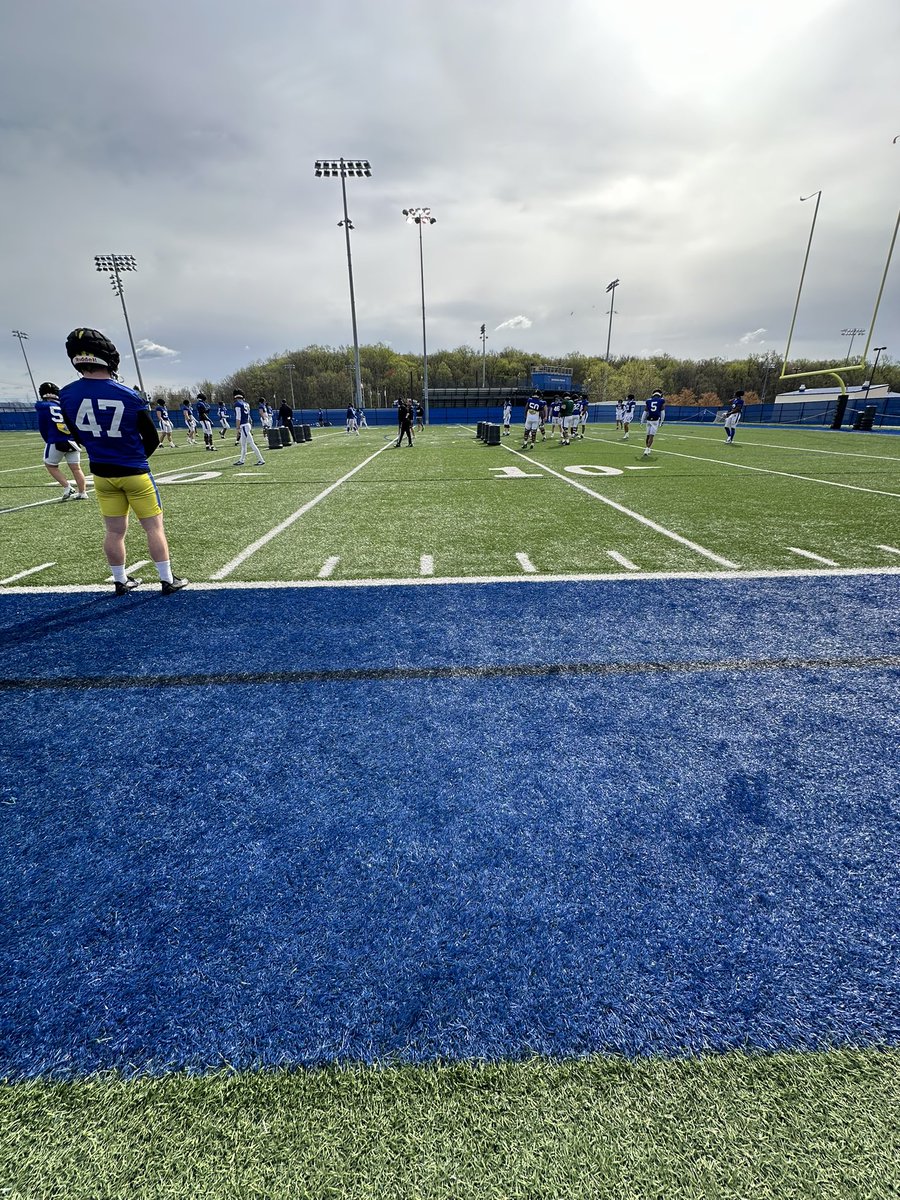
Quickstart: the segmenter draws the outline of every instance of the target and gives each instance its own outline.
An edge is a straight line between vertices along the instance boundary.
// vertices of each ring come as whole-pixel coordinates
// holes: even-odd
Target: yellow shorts
[[[94,489],[98,499],[101,513],[105,517],[119,517],[126,516],[130,507],[139,519],[160,515],[162,511],[159,494],[155,483],[149,472],[136,475],[129,475],[118,477],[93,476]]]

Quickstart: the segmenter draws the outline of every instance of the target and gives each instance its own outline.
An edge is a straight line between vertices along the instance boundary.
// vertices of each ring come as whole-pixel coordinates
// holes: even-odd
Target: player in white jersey
[[[503,413],[503,436],[510,436],[511,415],[512,411],[511,403],[508,401],[504,404]]]
[[[615,404],[615,429],[618,430],[624,427],[625,408],[624,410],[625,402],[620,400]]]
[[[227,407],[224,402],[220,400],[217,405],[217,414],[220,430],[220,436],[224,439],[230,427]]]
[[[536,435],[543,422],[546,407],[542,398],[539,394],[534,394],[525,402],[525,413],[524,436],[522,450],[535,447]]]
[[[197,424],[191,404],[187,399],[182,404],[183,417],[187,431],[187,440],[188,444],[192,445],[196,444],[195,433]]]
[[[622,410],[623,414],[622,421],[622,425],[624,432],[622,440],[628,440],[630,423],[633,421],[636,404],[635,395],[629,393],[622,403]]]
[[[234,389],[233,393],[235,409],[235,421],[240,440],[240,457],[233,465],[245,465],[247,449],[253,450],[257,457],[256,462],[258,466],[264,465],[264,460],[253,438],[252,429],[252,416],[249,404],[246,402],[243,391],[239,389]]]
[[[588,400],[586,395],[582,394],[580,398],[580,404],[578,414],[578,426],[579,430],[578,435],[582,440],[585,436],[585,429],[588,422],[589,410]]]

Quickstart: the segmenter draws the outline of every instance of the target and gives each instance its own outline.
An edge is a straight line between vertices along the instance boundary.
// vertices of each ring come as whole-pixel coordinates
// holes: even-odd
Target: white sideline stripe
[[[683,457],[691,460],[728,466],[733,468],[795,479],[830,486],[900,499],[900,493],[896,493],[869,488],[859,485],[854,485],[770,469],[751,466],[747,464],[703,456],[696,456],[674,451],[657,449],[655,443],[652,453]],[[601,441],[606,439],[591,438],[590,440]]]
[[[369,588],[455,585],[530,584],[600,582],[619,583],[630,582],[691,580],[727,582],[734,580],[761,580],[785,578],[884,577],[900,577],[900,567],[795,568],[717,571],[651,572],[630,573],[524,574],[497,576],[423,577],[320,580],[316,579],[296,581],[235,581],[190,583],[190,591],[247,590],[295,590],[343,588]],[[3,588],[2,595],[69,594],[107,594],[107,588],[99,585],[50,585],[30,587],[26,586]]]
[[[738,565],[695,543],[597,492],[590,488],[532,458],[508,446],[503,446],[506,450],[547,472],[625,515],[711,560],[724,567],[737,570]],[[591,438],[589,440],[599,441],[601,439]]]
[[[833,560],[799,548],[789,546],[785,548],[795,554],[814,561],[836,568],[839,564]]]
[[[327,559],[318,574],[318,578],[323,579],[330,577],[333,573],[340,560],[340,556],[332,556]]]
[[[526,554],[523,552],[516,552],[516,558],[524,572],[531,574],[533,573],[537,573],[537,569]]]
[[[16,468],[8,468],[0,470],[0,474],[21,472],[22,471],[33,470],[42,468],[45,464],[39,463],[28,466]]]
[[[900,555],[900,549],[892,546],[880,544],[877,547],[877,548],[890,553]]]
[[[634,571],[641,570],[638,566],[621,554],[612,550],[610,550],[605,553],[620,565],[628,570]]]
[[[432,555],[428,554],[423,554],[420,558],[420,574],[423,576],[432,576],[434,573],[434,559]]]
[[[125,567],[126,574],[136,571],[149,564],[151,560],[139,560],[132,564]],[[114,582],[114,576],[108,576],[105,582],[109,583]]]
[[[45,570],[57,564],[53,562],[49,562],[28,569],[20,572],[0,581],[0,586],[9,584],[17,580]]]
[[[305,504],[283,521],[248,547],[218,571],[212,574],[211,580],[222,580],[266,544],[288,528],[307,512],[353,476],[386,449],[390,448],[391,443],[387,443],[380,448],[311,500]]]
[[[752,447],[776,448],[791,451],[847,457],[859,457],[863,458],[890,461],[900,464],[900,456],[877,455],[848,451],[840,451],[762,442],[745,436],[741,438],[741,443]],[[676,435],[671,435],[681,440],[699,440],[713,444],[720,442],[720,438],[705,437],[701,435]],[[753,429],[740,424],[741,433],[750,433]],[[817,432],[810,429],[804,432]]]

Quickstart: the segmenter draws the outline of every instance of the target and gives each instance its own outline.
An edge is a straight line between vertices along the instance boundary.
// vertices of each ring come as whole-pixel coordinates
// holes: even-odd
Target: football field
[[[233,443],[160,451],[153,457],[176,569],[192,586],[163,598],[136,524],[128,536],[138,591],[113,597],[95,500],[59,502],[31,434],[0,438],[0,683],[5,735],[0,744],[3,938],[0,942],[0,1194],[18,1197],[333,1197],[886,1198],[898,1194],[900,1040],[898,699],[900,692],[900,441],[890,436],[741,428],[732,447],[718,428],[670,424],[646,459],[638,426],[627,443],[606,425],[566,448],[549,441],[523,453],[520,434],[486,448],[466,426],[429,428],[412,448],[395,449],[383,431],[314,430],[312,443],[265,452],[265,467],[233,467]]]

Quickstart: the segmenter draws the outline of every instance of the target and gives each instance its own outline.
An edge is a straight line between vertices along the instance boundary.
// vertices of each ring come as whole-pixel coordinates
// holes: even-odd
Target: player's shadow
[[[48,616],[40,616],[0,629],[0,649],[13,648],[28,644],[36,644],[77,628],[106,623],[117,626],[131,614],[157,598],[152,594],[113,598],[108,593],[80,603],[70,604]],[[66,650],[63,644],[61,654]]]

